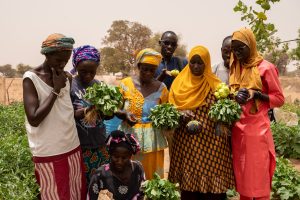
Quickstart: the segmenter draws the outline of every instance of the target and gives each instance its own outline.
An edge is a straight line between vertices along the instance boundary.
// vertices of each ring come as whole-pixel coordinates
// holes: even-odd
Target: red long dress
[[[234,171],[236,182],[236,186],[237,190],[241,195],[251,197],[261,197],[270,195],[272,177],[274,173],[276,164],[275,157],[275,151],[273,139],[270,127],[270,122],[268,116],[268,109],[282,106],[284,102],[284,98],[278,77],[278,72],[275,66],[267,61],[263,60],[258,67],[263,84],[262,93],[269,94],[269,102],[261,102],[259,106],[257,114],[250,114],[250,108],[255,101],[251,100],[242,106],[242,110],[241,119],[235,123],[232,132],[232,147]]]

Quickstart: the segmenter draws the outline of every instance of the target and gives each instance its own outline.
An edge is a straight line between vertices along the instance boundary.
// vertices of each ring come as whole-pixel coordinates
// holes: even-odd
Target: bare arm
[[[32,126],[37,127],[45,118],[48,115],[52,108],[57,97],[56,93],[58,95],[61,89],[61,88],[65,87],[66,83],[66,78],[64,74],[62,73],[58,75],[56,73],[53,68],[52,70],[53,80],[53,86],[54,84],[53,90],[49,95],[44,103],[40,105],[39,106],[39,102],[37,92],[33,83],[29,78],[25,78],[23,81],[23,98],[25,111],[28,121]]]
[[[55,101],[57,97],[52,91],[46,100],[43,104],[39,105],[38,95],[33,83],[29,78],[25,78],[23,81],[23,98],[25,111],[28,121],[31,126],[37,127],[45,118],[49,113],[50,112]]]

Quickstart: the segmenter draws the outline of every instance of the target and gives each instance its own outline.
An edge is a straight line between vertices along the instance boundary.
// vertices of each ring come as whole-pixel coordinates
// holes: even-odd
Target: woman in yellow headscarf
[[[172,84],[169,96],[169,102],[175,105],[183,115],[182,121],[180,126],[175,132],[173,141],[169,174],[170,181],[180,184],[182,199],[190,200],[197,199],[209,199],[220,200],[226,198],[226,191],[234,186],[234,181],[232,169],[230,146],[230,141],[227,135],[223,134],[218,137],[215,133],[215,122],[209,118],[208,113],[211,106],[216,100],[213,93],[220,81],[212,72],[209,52],[204,46],[196,46],[190,51],[188,59],[188,64],[176,78]],[[191,120],[196,120],[201,124],[191,134],[191,129],[188,129],[187,124]]]
[[[232,50],[230,70],[230,86],[233,91],[238,91],[236,99],[242,106],[242,112],[240,120],[234,124],[232,131],[232,145],[234,169],[237,190],[240,194],[241,200],[247,200],[254,199],[265,200],[270,199],[270,190],[272,177],[275,169],[275,153],[273,140],[270,128],[270,122],[268,116],[268,109],[281,106],[284,102],[284,98],[278,77],[278,72],[275,66],[262,58],[256,48],[256,42],[254,34],[250,29],[243,28],[233,33],[232,40]]]
[[[168,102],[168,91],[164,83],[162,83],[154,78],[155,72],[162,58],[161,54],[152,49],[147,48],[139,52],[136,58],[136,66],[139,72],[137,76],[129,77],[122,80],[120,86],[125,102],[124,111],[136,119],[136,124],[132,126],[131,122],[127,120],[123,121],[120,127],[120,129],[127,133],[133,133],[139,142],[142,150],[132,159],[141,161],[144,168],[147,179],[151,179],[154,172],[156,172],[163,178],[164,162],[164,149],[167,148],[167,143],[162,133],[157,130],[152,128],[152,123],[148,117],[150,113],[150,109],[156,105]]]

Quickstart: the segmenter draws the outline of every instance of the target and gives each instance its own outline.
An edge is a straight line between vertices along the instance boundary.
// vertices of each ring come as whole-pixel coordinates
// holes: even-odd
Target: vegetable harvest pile
[[[105,82],[101,82],[99,83],[87,88],[84,97],[89,103],[95,107],[92,111],[87,114],[91,113],[92,114],[88,115],[86,121],[89,122],[95,120],[95,114],[97,118],[97,114],[102,114],[106,116],[113,116],[113,115],[118,109],[122,107],[123,103],[122,95],[120,92],[118,87],[110,86],[104,83]]]
[[[144,192],[147,199],[152,200],[180,200],[179,184],[174,184],[165,179],[161,179],[159,175],[156,173],[154,173],[153,177],[155,177],[151,180],[148,180],[143,183],[142,184],[142,189]]]
[[[224,122],[225,123],[229,125],[230,125],[235,121],[239,120],[241,112],[242,112],[241,107],[238,103],[232,100],[227,98],[230,92],[228,86],[224,83],[222,83],[218,85],[217,90],[214,94],[218,100],[215,104],[212,105],[209,112],[209,116],[216,121]]]
[[[157,105],[152,109],[150,114],[149,117],[153,123],[153,127],[159,129],[174,129],[178,127],[179,123],[180,114],[178,110],[171,104],[165,103],[167,104],[163,104]]]

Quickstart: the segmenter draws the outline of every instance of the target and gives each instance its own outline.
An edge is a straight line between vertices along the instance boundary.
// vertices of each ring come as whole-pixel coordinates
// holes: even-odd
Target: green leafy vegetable
[[[157,105],[153,108],[152,107],[151,112],[149,116],[153,123],[153,127],[159,129],[174,129],[178,127],[179,123],[180,114],[178,110],[171,104],[165,103],[167,104],[163,104]]]
[[[10,105],[6,106],[0,104],[0,156],[1,154],[0,163],[0,199],[20,199],[33,200],[38,199],[39,188],[36,183],[34,171],[34,165],[32,161],[32,155],[30,151],[28,143],[28,139],[26,133],[24,121],[24,108],[22,103],[15,103]]]
[[[300,159],[300,126],[286,126],[285,124],[281,123],[272,123],[271,126],[272,131],[275,145],[276,153],[287,158],[293,158]]]
[[[298,171],[291,166],[290,161],[284,158],[277,158],[276,161],[276,168],[274,176],[272,182],[272,199],[291,200],[299,200],[300,198],[300,175]]]
[[[180,200],[179,184],[174,184],[165,179],[161,179],[159,175],[156,173],[154,173],[154,177],[152,180],[148,180],[143,183],[142,185],[142,189],[144,192],[147,199],[156,200]]]
[[[232,100],[228,99],[219,99],[216,103],[212,105],[208,114],[209,114],[210,118],[211,118],[216,121],[220,121],[226,123],[230,125],[235,121],[239,120],[240,119],[240,115],[242,111],[241,106],[236,102]]]
[[[112,116],[118,109],[122,107],[123,102],[122,95],[120,92],[118,87],[110,86],[104,83],[105,82],[101,82],[97,84],[96,83],[92,86],[87,88],[86,90],[86,94],[84,96],[85,99],[95,106],[97,111],[99,111],[106,116]]]

